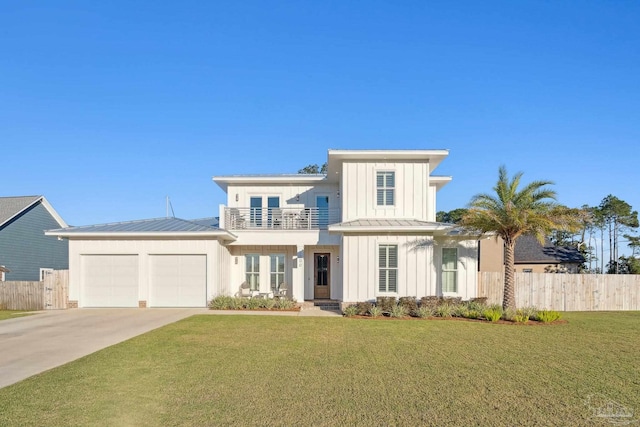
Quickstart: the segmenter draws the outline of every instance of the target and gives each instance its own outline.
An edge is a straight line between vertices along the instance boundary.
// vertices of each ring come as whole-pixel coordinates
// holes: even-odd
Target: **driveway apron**
[[[0,388],[12,384],[39,373],[56,367],[120,342],[195,314],[207,313],[207,309],[73,309],[42,312],[29,316],[0,321]]]

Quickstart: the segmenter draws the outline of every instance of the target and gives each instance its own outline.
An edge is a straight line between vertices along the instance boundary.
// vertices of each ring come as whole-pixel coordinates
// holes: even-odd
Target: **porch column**
[[[294,254],[294,267],[296,267],[292,269],[292,296],[299,302],[304,301],[305,297],[304,293],[305,289],[305,280],[304,249],[304,245],[296,245],[296,254]]]

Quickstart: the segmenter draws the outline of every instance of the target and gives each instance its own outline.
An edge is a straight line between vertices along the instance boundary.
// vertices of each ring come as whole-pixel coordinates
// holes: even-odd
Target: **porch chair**
[[[299,225],[299,229],[309,229],[310,227],[310,210],[308,209],[304,209],[300,211],[298,219]]]
[[[277,208],[273,208],[271,211],[271,215],[272,227],[275,228],[282,228],[283,222],[283,212],[281,209]]]
[[[229,211],[229,216],[231,229],[241,229],[245,228],[245,221],[244,216],[240,215],[240,210],[237,208],[230,208]]]
[[[288,287],[286,283],[281,283],[278,287],[275,293],[273,294],[279,297],[286,297],[287,295],[287,293]]]
[[[239,291],[236,295],[236,296],[248,298],[252,298],[256,295],[256,291],[251,291],[250,286],[247,282],[243,282],[240,286]]]

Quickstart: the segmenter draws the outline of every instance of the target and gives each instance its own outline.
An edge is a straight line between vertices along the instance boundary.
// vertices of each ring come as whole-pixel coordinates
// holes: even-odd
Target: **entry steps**
[[[341,312],[340,304],[338,301],[330,300],[314,300],[312,301],[306,301],[303,303],[301,308],[304,310],[321,310],[328,311]]]

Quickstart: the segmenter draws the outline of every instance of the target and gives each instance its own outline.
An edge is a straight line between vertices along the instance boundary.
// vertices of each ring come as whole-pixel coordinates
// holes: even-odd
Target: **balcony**
[[[340,209],[316,208],[233,208],[225,207],[224,212],[225,228],[228,230],[326,230],[328,225],[340,222]]]

